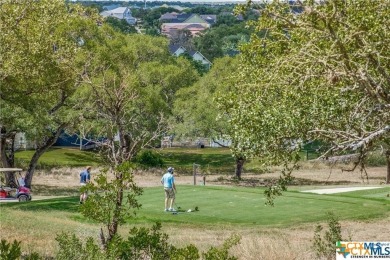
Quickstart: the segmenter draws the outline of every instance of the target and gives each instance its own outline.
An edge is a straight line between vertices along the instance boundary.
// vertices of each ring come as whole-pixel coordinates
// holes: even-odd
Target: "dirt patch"
[[[368,176],[361,175],[360,171],[348,172],[339,169],[319,168],[315,164],[311,167],[307,167],[299,170],[293,173],[294,179],[291,185],[352,185],[356,186],[360,184],[379,185],[385,183],[386,167],[375,167],[367,169]],[[59,169],[54,169],[50,171],[38,171],[34,176],[32,189],[34,194],[47,195],[71,195],[78,194],[79,188],[79,173],[84,169],[80,168],[63,168]],[[206,185],[223,185],[234,186],[257,187],[265,186],[279,178],[280,174],[280,170],[276,169],[274,171],[262,174],[243,173],[242,180],[238,181],[233,175],[210,174],[206,175]],[[161,185],[160,181],[164,171],[158,170],[154,170],[149,172],[143,171],[139,171],[134,174],[134,181],[141,187],[153,187]],[[194,176],[181,174],[178,171],[175,176],[176,185],[194,185]],[[99,169],[94,168],[91,173],[92,181],[94,176],[99,173]],[[197,176],[197,185],[203,184],[201,176]]]

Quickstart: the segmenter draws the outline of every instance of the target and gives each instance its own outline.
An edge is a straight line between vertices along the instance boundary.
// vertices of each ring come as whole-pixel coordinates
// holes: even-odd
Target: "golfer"
[[[90,182],[91,177],[90,176],[91,168],[92,168],[91,166],[87,166],[85,170],[80,173],[80,186],[82,187],[86,185],[86,184]],[[80,198],[80,204],[81,204],[86,201],[87,197],[87,192],[85,191],[81,193]]]
[[[165,210],[163,211],[175,211],[174,206],[173,208],[175,197],[175,193],[177,193],[176,188],[174,181],[174,175],[173,177],[174,172],[174,168],[170,167],[169,167],[167,171],[163,176],[161,180],[161,182],[164,186],[165,196]]]

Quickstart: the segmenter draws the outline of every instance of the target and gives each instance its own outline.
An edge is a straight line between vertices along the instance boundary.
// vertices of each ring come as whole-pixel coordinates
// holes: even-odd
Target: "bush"
[[[170,259],[170,255],[174,248],[173,246],[168,244],[168,235],[164,234],[160,232],[161,227],[161,223],[157,223],[150,229],[144,228],[135,228],[131,229],[130,234],[126,241],[122,242],[120,247],[120,259],[142,259],[144,258],[149,259]]]
[[[140,153],[137,156],[135,160],[140,166],[147,167],[162,167],[164,166],[164,162],[161,155],[149,150],[145,150]]]
[[[324,257],[327,259],[333,259],[336,251],[336,242],[343,240],[341,234],[341,226],[338,221],[337,217],[332,212],[328,212],[327,214],[328,230],[325,231],[323,237],[321,237],[323,228],[321,225],[317,225],[314,236],[313,247],[315,251],[318,258]]]
[[[374,167],[379,166],[383,166],[387,165],[386,156],[378,152],[373,152],[368,155],[366,160],[365,162],[367,166],[371,166]]]
[[[229,255],[229,251],[231,247],[239,243],[240,237],[235,235],[226,240],[221,247],[212,247],[206,252],[202,253],[202,259],[198,249],[193,243],[182,248],[177,248],[167,242],[169,238],[167,234],[161,232],[161,224],[157,223],[150,229],[144,227],[138,228],[134,228],[130,231],[129,236],[126,240],[117,235],[111,240],[105,249],[100,247],[95,240],[91,237],[86,238],[84,243],[75,234],[65,233],[57,235],[56,240],[60,248],[53,259],[59,260],[81,260],[85,259],[92,260],[106,260],[129,259],[153,259],[158,260],[162,259],[181,260],[189,259],[194,260],[198,259],[213,260],[234,260],[238,258]],[[35,253],[21,257],[20,242],[14,241],[12,245],[2,239],[0,246],[0,259],[15,260],[20,259],[37,260],[44,259]]]
[[[236,260],[237,258],[233,256],[229,256],[229,251],[231,247],[238,244],[241,238],[237,235],[233,235],[233,236],[226,240],[223,245],[219,248],[215,247],[211,247],[207,252],[203,253],[203,259],[208,260]]]
[[[58,251],[55,259],[60,260],[66,260],[70,259],[79,260],[85,259],[94,260],[110,259],[105,257],[103,253],[91,237],[87,238],[85,245],[81,242],[79,238],[77,238],[75,234],[69,235],[71,234],[63,233],[56,237],[56,241],[58,242],[59,247],[59,251]]]
[[[29,254],[22,255],[21,246],[21,242],[15,240],[12,244],[7,242],[5,239],[2,239],[0,243],[0,259],[13,260],[23,259],[26,260],[40,260],[44,258],[40,257],[38,253],[33,252]]]
[[[6,259],[10,260],[19,259],[21,255],[21,251],[20,242],[19,242],[15,240],[14,241],[12,244],[7,242],[6,240],[2,239],[0,245],[0,259]]]

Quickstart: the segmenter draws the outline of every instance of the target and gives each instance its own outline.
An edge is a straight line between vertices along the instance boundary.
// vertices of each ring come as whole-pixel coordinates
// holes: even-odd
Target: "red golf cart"
[[[32,199],[30,190],[26,187],[24,187],[24,180],[22,177],[21,172],[24,170],[17,168],[0,168],[0,201],[6,200],[9,201],[29,201]],[[11,172],[15,174],[16,184],[16,188],[7,187],[5,184],[5,174],[7,173],[11,173]]]

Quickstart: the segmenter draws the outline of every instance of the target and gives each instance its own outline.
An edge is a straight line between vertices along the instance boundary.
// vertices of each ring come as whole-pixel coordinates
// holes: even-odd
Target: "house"
[[[201,18],[205,21],[211,25],[214,25],[217,21],[217,16],[215,15],[200,15]]]
[[[174,12],[170,13],[168,13],[162,14],[160,18],[159,17],[159,21],[168,21],[166,22],[171,21],[177,19],[178,13]]]
[[[34,141],[28,140],[25,133],[21,132],[17,132],[19,133],[16,133],[14,141],[14,150],[20,150],[33,149],[35,148],[35,144]]]
[[[212,64],[209,60],[198,51],[191,50],[187,51],[183,46],[179,45],[169,45],[169,50],[171,54],[176,56],[177,57],[181,55],[181,54],[188,53],[192,58],[194,60],[199,62],[203,65],[208,69],[210,69]]]
[[[121,6],[120,4],[111,4],[113,5],[109,5],[103,6],[103,10],[108,11],[115,9]]]
[[[171,54],[177,57],[186,52],[186,49],[180,45],[171,45],[173,44],[169,45],[169,50]]]
[[[204,56],[198,51],[190,51],[188,52],[193,59],[193,60],[198,61],[204,65],[207,69],[210,69],[211,67],[211,62]]]
[[[170,13],[166,13],[162,15],[159,19],[160,22],[162,22],[161,29],[161,33],[166,36],[171,37],[178,30],[189,30],[193,36],[195,36],[205,29],[210,28],[214,24],[215,24],[217,19],[215,15],[200,15],[196,14],[180,13],[172,12]]]
[[[104,18],[109,17],[114,17],[118,19],[122,19],[126,20],[127,23],[131,25],[135,25],[137,20],[133,17],[132,16],[131,10],[127,7],[119,7],[114,9],[101,12],[100,15],[104,17]]]
[[[216,23],[217,19],[217,15],[200,15],[196,14],[180,13],[172,12],[170,13],[166,13],[162,15],[159,19],[159,21],[167,23],[192,23],[207,24],[210,26]]]
[[[177,30],[188,30],[191,32],[192,36],[195,36],[204,30],[210,27],[210,25],[206,23],[201,24],[199,23],[163,23],[161,26],[161,34],[171,37],[173,35],[174,35]]]

